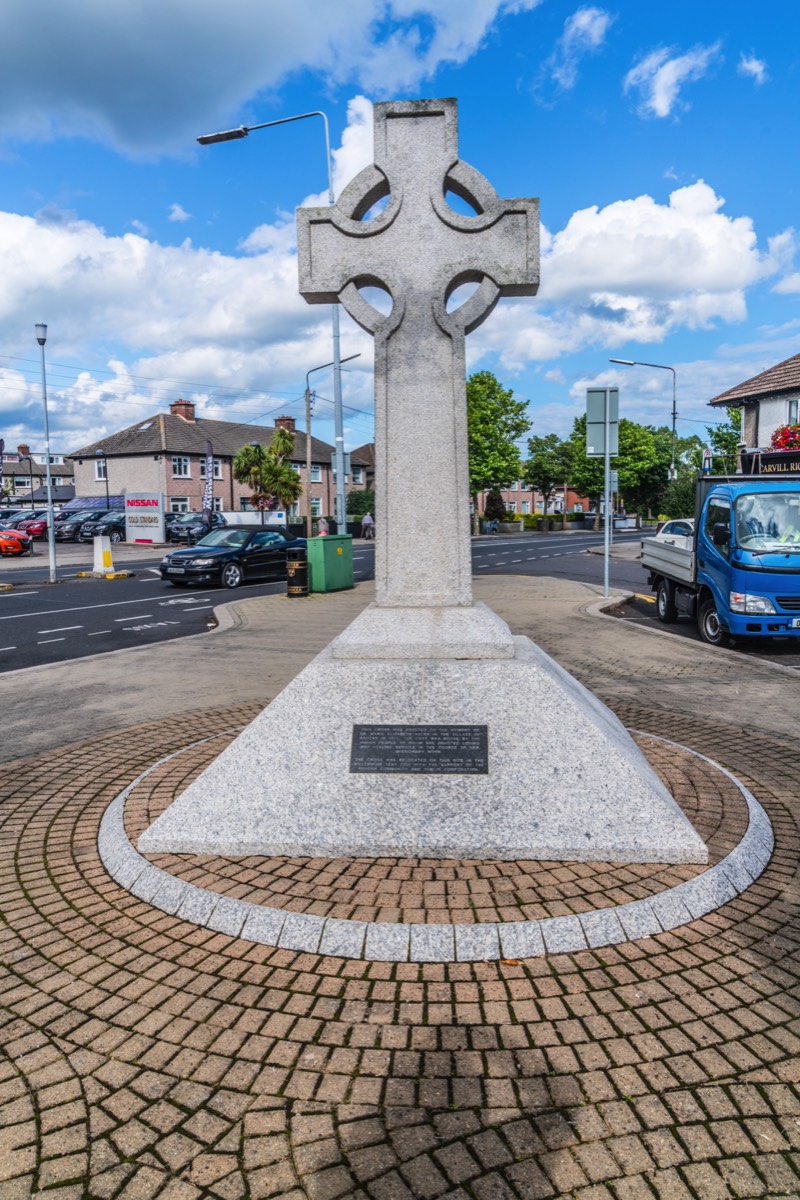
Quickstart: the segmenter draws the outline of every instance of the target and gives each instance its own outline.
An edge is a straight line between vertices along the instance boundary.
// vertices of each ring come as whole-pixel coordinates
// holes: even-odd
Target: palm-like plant
[[[237,481],[248,485],[251,490],[251,502],[255,508],[263,512],[271,510],[277,503],[286,509],[297,500],[304,490],[299,474],[293,469],[290,460],[294,447],[294,437],[288,430],[277,428],[267,448],[258,442],[241,447],[233,459],[233,475]]]

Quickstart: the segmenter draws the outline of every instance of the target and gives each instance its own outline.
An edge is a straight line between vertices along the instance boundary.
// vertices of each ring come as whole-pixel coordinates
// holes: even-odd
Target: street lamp
[[[335,515],[338,534],[346,528],[346,501],[344,471],[344,438],[341,381],[339,314],[338,303],[331,306],[334,378],[335,453],[336,472]],[[332,174],[329,128],[328,119],[324,112],[317,110],[250,126],[242,126],[229,130],[197,137],[198,144],[207,145],[246,138],[250,132],[312,117],[320,117],[324,123],[326,165],[328,180],[328,202],[331,207],[335,203]]]
[[[107,508],[110,512],[109,484],[107,470],[107,460],[104,451],[99,449],[95,451],[98,475],[100,470],[100,465],[102,462],[102,477],[105,481],[105,485]]]
[[[49,574],[50,583],[56,583],[56,565],[52,487],[52,482],[50,464],[50,451],[49,428],[46,383],[45,356],[44,348],[47,337],[47,325],[40,323],[35,325],[36,339],[40,347],[41,355],[41,373],[45,439],[46,465],[46,490],[47,494]]]
[[[677,478],[676,459],[676,373],[673,367],[662,364],[649,363],[637,361],[612,358],[608,360],[616,364],[628,366],[642,366],[672,371],[673,392],[672,413],[672,437],[671,460],[669,475],[670,480]]]
[[[308,539],[312,537],[312,522],[310,489],[311,479],[311,440],[310,436],[311,414],[311,395],[309,379],[311,374],[331,366],[336,366],[335,362],[329,362],[318,367],[310,369],[306,374],[305,401],[306,441],[306,464],[308,493],[307,498],[306,531]],[[360,352],[340,360],[339,364],[360,357]],[[338,473],[339,465],[337,458],[337,497],[340,477]],[[337,534],[342,532],[337,518]]]

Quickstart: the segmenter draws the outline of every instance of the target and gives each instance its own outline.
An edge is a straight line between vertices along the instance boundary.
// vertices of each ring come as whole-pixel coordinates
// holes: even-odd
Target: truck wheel
[[[727,634],[720,623],[714,600],[711,598],[707,598],[701,603],[698,614],[698,628],[701,639],[708,644],[718,646],[726,644]]]
[[[662,579],[658,585],[656,599],[656,611],[659,622],[667,624],[676,622],[678,616],[674,598],[674,589],[667,581]]]

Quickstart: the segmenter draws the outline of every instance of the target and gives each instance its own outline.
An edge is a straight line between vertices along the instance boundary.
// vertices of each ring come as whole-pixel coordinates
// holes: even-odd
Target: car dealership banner
[[[126,538],[127,542],[154,543],[164,542],[164,494],[146,493],[129,493],[125,495]]]

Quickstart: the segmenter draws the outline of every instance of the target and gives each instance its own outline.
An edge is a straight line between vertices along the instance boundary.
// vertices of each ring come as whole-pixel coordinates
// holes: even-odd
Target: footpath
[[[368,962],[257,945],[161,912],[113,883],[97,855],[98,823],[111,800],[156,761],[166,762],[132,793],[131,822],[147,821],[372,598],[372,585],[304,600],[240,595],[218,611],[221,626],[212,634],[0,676],[4,731],[0,780],[0,1197],[116,1200],[287,1197],[293,1200],[448,1198],[455,1200],[633,1200],[800,1196],[800,921],[797,677],[780,669],[599,614],[600,588],[556,579],[480,576],[474,595],[539,644],[621,716],[717,854],[742,834],[739,792],[698,754],[721,764],[752,791],[771,819],[777,846],[764,874],[733,901],[674,930],[595,950],[484,962]],[[598,864],[269,859],[179,863],[232,899],[257,893],[295,913],[347,912],[362,919],[473,922],[559,915],[646,895],[653,885],[653,868]],[[537,712],[519,711],[519,737],[537,738]]]

